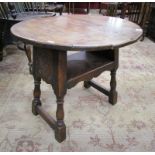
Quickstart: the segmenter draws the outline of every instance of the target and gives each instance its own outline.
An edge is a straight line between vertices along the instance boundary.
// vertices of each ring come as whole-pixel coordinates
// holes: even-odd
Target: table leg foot
[[[56,121],[45,111],[44,110],[42,107],[43,106],[36,106],[35,112],[36,110],[37,112],[49,125],[54,131],[55,133],[55,139],[60,143],[66,139],[66,127],[64,122],[63,121],[63,120]]]
[[[60,143],[66,139],[66,126],[64,125],[62,126],[57,126],[55,129],[55,139]]]
[[[84,81],[84,87],[87,89],[91,87],[91,84],[90,86],[89,81]]]
[[[32,102],[32,112],[34,115],[38,115],[37,108],[37,106],[41,106],[41,101],[36,99],[35,98]]]
[[[109,99],[109,103],[113,105],[115,105],[117,102],[117,92],[110,94]]]

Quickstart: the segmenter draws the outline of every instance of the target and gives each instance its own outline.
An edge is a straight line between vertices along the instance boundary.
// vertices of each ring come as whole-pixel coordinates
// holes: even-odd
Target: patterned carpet
[[[8,46],[6,49],[7,55],[1,63],[0,61],[0,151],[155,151],[155,51],[155,43],[146,38],[143,42],[138,42],[132,45],[120,49],[120,62],[117,74],[117,80],[118,102],[114,107],[108,103],[108,98],[92,88],[87,90],[83,88],[82,83],[80,83],[69,91],[65,98],[65,120],[67,128],[67,140],[60,144],[55,140],[53,130],[38,116],[34,116],[31,112],[31,105],[33,86],[33,79],[31,75],[29,75],[26,56],[14,46]],[[50,86],[42,82],[41,88],[42,90],[42,100],[44,108],[53,116],[55,116],[56,107],[55,98],[53,91]],[[109,88],[109,72],[105,72],[94,80]]]

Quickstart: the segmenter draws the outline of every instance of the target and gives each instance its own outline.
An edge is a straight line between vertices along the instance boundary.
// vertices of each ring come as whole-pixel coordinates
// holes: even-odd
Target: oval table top
[[[47,17],[40,17],[28,20],[26,20],[14,25],[11,29],[12,34],[19,39],[23,41],[34,45],[47,47],[55,49],[66,50],[85,50],[92,51],[90,50],[109,49],[118,48],[135,42],[141,37],[142,33],[142,29],[136,24],[126,20],[120,18],[112,17],[97,15],[61,15],[63,16]]]

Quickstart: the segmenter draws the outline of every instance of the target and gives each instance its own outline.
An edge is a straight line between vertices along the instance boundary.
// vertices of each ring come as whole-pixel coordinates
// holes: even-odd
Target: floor
[[[1,63],[0,61],[0,151],[155,151],[155,71],[155,43],[146,38],[143,42],[138,42],[132,45],[120,49],[120,62],[117,74],[117,80],[118,102],[114,107],[108,103],[108,98],[92,88],[86,90],[81,83],[69,91],[65,98],[65,120],[67,128],[67,140],[60,144],[55,140],[53,130],[38,116],[34,116],[31,112],[31,105],[33,86],[33,79],[28,70],[27,59],[23,52],[19,50],[14,46],[8,46],[6,49],[7,55]],[[42,100],[44,108],[53,116],[55,116],[56,105],[53,91],[50,86],[42,82]],[[110,75],[109,72],[105,72],[97,78],[95,80],[108,88]]]

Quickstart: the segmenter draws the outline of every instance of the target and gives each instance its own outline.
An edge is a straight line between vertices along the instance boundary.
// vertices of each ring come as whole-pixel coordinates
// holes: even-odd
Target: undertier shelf
[[[104,54],[105,53],[97,52],[88,52],[80,51],[82,52],[73,53],[75,54],[68,55],[67,60],[67,67],[68,72],[67,73],[67,77],[68,83],[76,81],[78,82],[81,78],[81,82],[82,81],[84,77],[89,76],[91,79],[91,77],[96,75],[100,73],[105,70],[110,70],[110,68],[112,68],[115,62],[107,58]]]

